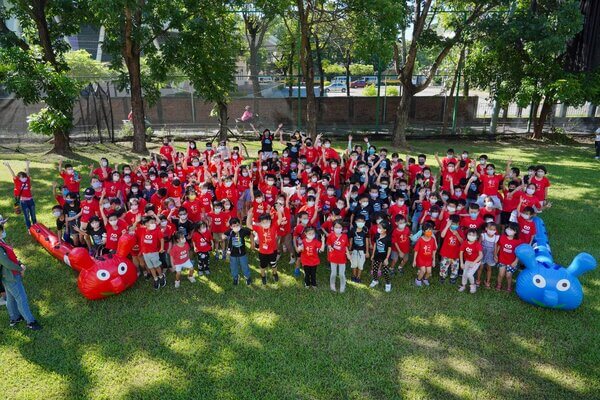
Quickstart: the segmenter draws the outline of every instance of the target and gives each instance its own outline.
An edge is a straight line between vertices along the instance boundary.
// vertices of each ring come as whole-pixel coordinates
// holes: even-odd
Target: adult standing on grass
[[[16,174],[15,173],[8,162],[3,162],[10,172],[13,178],[14,187],[15,209],[19,208],[22,212],[24,216],[26,227],[29,234],[30,225],[37,223],[35,208],[35,203],[32,196],[31,187],[31,181],[29,171],[29,159],[26,162],[26,168],[25,172],[21,171]]]
[[[27,327],[33,330],[40,330],[42,327],[35,319],[31,312],[22,279],[23,273],[26,268],[17,258],[12,247],[7,244],[3,239],[6,237],[5,224],[7,220],[0,215],[0,264],[2,284],[4,285],[6,293],[6,305],[8,310],[10,321],[10,327],[16,326],[19,322],[26,321]]]

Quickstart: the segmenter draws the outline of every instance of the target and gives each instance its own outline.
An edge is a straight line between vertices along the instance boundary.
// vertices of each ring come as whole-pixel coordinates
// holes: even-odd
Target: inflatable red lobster
[[[78,287],[83,296],[91,300],[102,299],[122,292],[133,285],[137,279],[137,269],[131,261],[126,257],[136,242],[135,236],[124,234],[119,240],[116,254],[109,254],[94,258],[90,256],[86,248],[78,247],[59,241],[57,236],[41,223],[30,226],[30,234],[54,257],[80,272],[78,279]]]

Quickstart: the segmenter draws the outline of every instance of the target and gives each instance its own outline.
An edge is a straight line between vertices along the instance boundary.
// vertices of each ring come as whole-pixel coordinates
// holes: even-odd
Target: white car
[[[345,93],[347,89],[346,84],[340,83],[333,83],[325,87],[324,89],[326,93],[333,92],[340,92]]]

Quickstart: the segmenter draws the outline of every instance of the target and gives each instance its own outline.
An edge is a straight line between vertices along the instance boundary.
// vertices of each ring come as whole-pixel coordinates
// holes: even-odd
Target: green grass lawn
[[[0,393],[7,399],[171,399],[393,399],[397,398],[450,399],[476,398],[481,399],[583,399],[600,398],[600,269],[581,276],[586,298],[579,310],[564,312],[538,308],[520,301],[516,295],[483,290],[474,295],[458,293],[455,286],[440,286],[435,278],[433,286],[419,289],[413,286],[414,270],[393,279],[392,294],[350,283],[346,294],[333,294],[327,287],[328,270],[323,266],[318,269],[319,291],[304,291],[301,278],[294,278],[284,258],[280,285],[232,287],[228,267],[219,261],[208,281],[205,277],[192,285],[185,279],[178,291],[170,285],[156,293],[144,279],[119,296],[96,302],[87,301],[76,289],[76,272],[54,259],[26,234],[21,217],[12,215],[12,182],[6,169],[0,165],[1,190],[0,213],[9,216],[7,242],[14,244],[21,259],[29,266],[25,280],[32,307],[45,329],[38,332],[9,328],[7,313],[0,311]],[[488,154],[492,162],[503,165],[509,156],[524,171],[530,163],[546,163],[552,185],[549,195],[555,206],[543,214],[557,262],[568,265],[577,252],[588,251],[600,260],[600,163],[593,160],[591,146],[569,147],[535,143],[443,142],[414,142],[413,154],[443,152],[449,147]],[[44,146],[32,146],[31,151],[33,186],[39,221],[52,227],[51,180],[57,180],[57,157],[43,155]],[[105,155],[113,160],[125,160],[129,148],[107,145],[81,147],[76,165],[87,165]],[[23,169],[25,154],[3,151],[0,160],[11,160],[16,171]],[[257,259],[251,261],[256,271]]]

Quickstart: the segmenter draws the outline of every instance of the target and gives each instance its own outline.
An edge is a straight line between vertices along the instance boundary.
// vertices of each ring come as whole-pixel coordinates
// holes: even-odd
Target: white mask
[[[338,235],[342,233],[342,228],[335,228],[334,230],[335,234],[339,234]]]
[[[468,236],[467,234],[467,239],[470,241],[475,241],[477,239],[477,235],[473,234],[469,234]]]
[[[526,193],[529,195],[533,195],[535,193],[535,189],[529,188],[527,190],[526,188]]]

